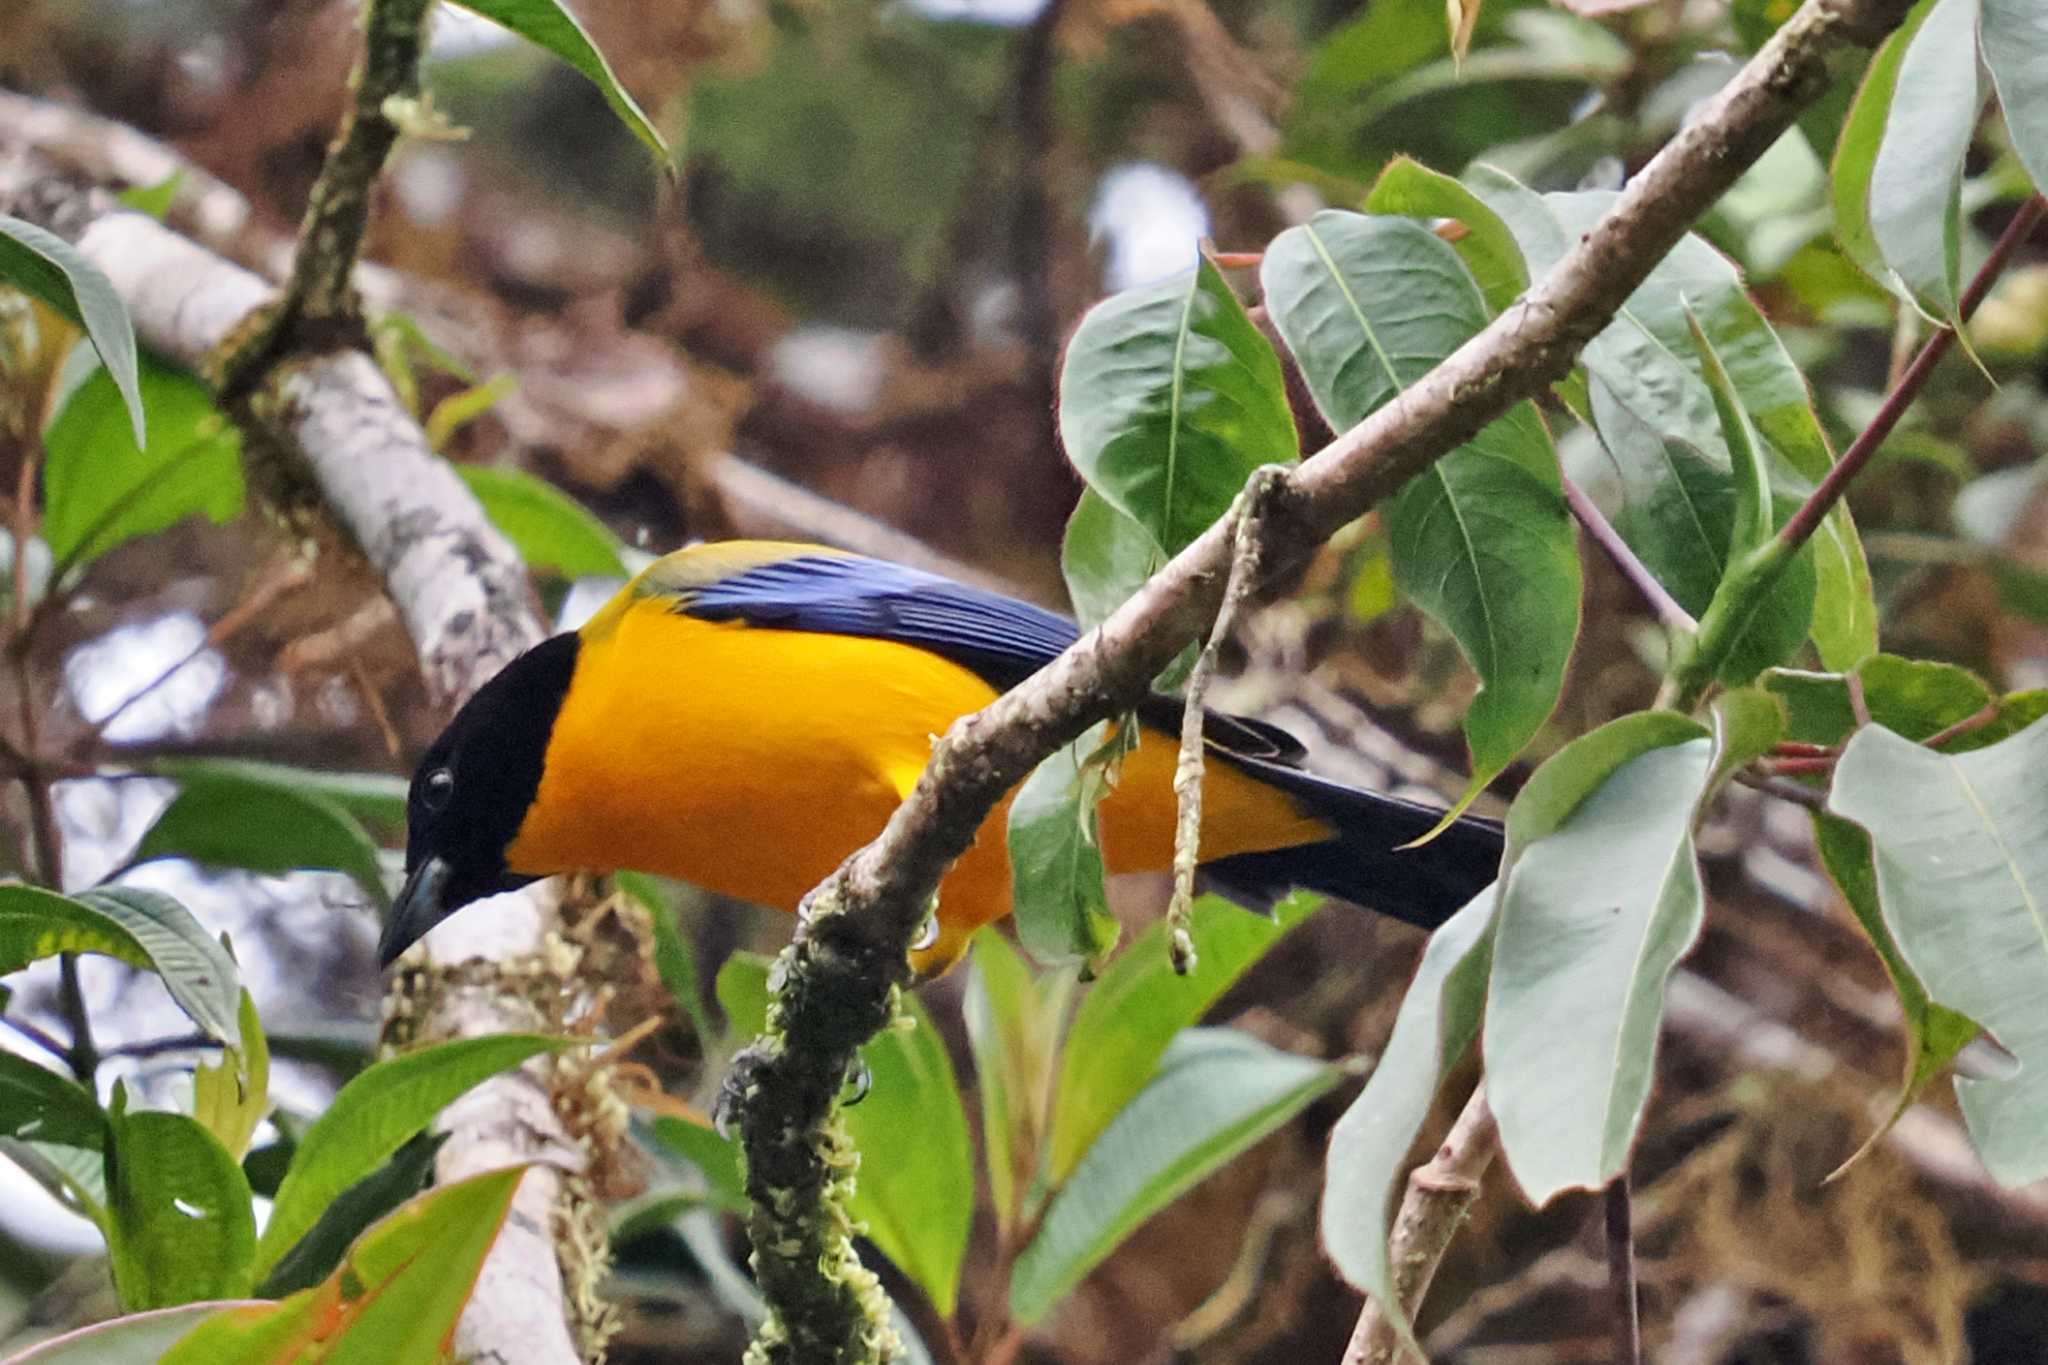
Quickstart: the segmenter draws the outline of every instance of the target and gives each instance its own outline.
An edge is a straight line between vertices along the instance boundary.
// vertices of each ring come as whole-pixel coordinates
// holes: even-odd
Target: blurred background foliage
[[[906,552],[1060,606],[1059,538],[1080,487],[1053,439],[1053,384],[1061,342],[1090,301],[1191,263],[1197,239],[1250,251],[1318,205],[1352,206],[1396,154],[1454,173],[1483,160],[1542,190],[1619,186],[1792,10],[1788,0],[1486,0],[1462,70],[1450,59],[1437,0],[579,0],[590,34],[678,151],[679,175],[665,181],[586,80],[444,7],[425,82],[459,134],[406,142],[381,190],[366,282],[386,368],[530,559],[548,606],[573,620],[636,558],[700,536],[793,534]],[[1661,1084],[1636,1167],[1646,1307],[1659,1361],[2036,1361],[2048,1355],[2048,1194],[1990,1187],[1964,1145],[1947,1091],[1930,1092],[1905,1136],[1826,1187],[1899,1074],[1901,1038],[1883,974],[1810,864],[1799,813],[1736,799],[1703,837],[1717,903],[1689,985],[1675,992]],[[160,777],[92,778],[93,765],[250,758],[342,772],[400,774],[436,728],[408,644],[370,581],[303,567],[295,529],[241,509],[232,460],[216,451],[207,513],[105,548],[0,684],[0,715],[24,703],[82,776],[55,786],[67,885],[88,885],[124,861],[176,790]],[[173,185],[142,186],[174,226],[259,269],[276,270],[339,112],[357,13],[335,0],[12,0],[0,29],[0,85],[89,109],[169,142],[196,168]],[[1953,355],[1856,494],[1891,650],[1966,664],[2008,690],[2048,681],[2048,519],[2032,458],[2048,435],[2048,262],[2034,249],[2007,275],[1974,328],[1977,357]],[[995,1344],[1042,1361],[1338,1359],[1355,1309],[1313,1241],[1323,1139],[1350,1089],[1342,1087],[1144,1225],[1029,1334]],[[1331,771],[1396,788],[1456,792],[1470,677],[1450,639],[1391,593],[1382,534],[1361,524],[1242,630],[1227,701],[1297,729]],[[365,1056],[376,1021],[375,912],[344,875],[231,871],[168,856],[128,877],[181,895],[213,930],[229,930],[272,1042],[275,1155]],[[1796,354],[1837,444],[1862,425],[1921,326],[1848,262],[1830,235],[1825,171],[1858,71],[1831,92],[1704,222]],[[1454,1248],[1422,1326],[1435,1359],[1557,1363],[1605,1353],[1599,1252],[1584,1199],[1530,1213],[1501,1180]],[[731,1359],[751,1303],[716,1191],[678,1203],[665,1157],[636,1156],[605,1175],[620,1203],[616,1360]],[[1205,1016],[1302,1055],[1369,1056],[1382,1044],[1420,943],[1398,925],[1319,915],[1262,956]],[[698,1021],[681,1023],[623,919],[578,930],[618,961],[612,1027],[665,1017],[644,1057],[676,1103],[700,1095],[719,1058],[714,965],[782,941],[787,921],[682,893],[676,908]],[[113,395],[61,382],[70,339],[17,301],[0,304],[0,488],[15,489],[29,450],[120,422]],[[18,1179],[0,1206],[0,1324],[76,1322],[109,1308],[86,1236]],[[1504,787],[1563,738],[1649,702],[1655,633],[1629,590],[1589,556],[1586,623],[1561,710]],[[123,968],[89,958],[84,979],[108,1069],[139,1095],[184,1083],[197,1046],[177,1011]],[[1972,143],[1964,189],[1966,269],[2026,187],[1995,119]],[[963,1088],[977,1088],[959,973],[925,995]],[[959,1290],[964,1325],[1000,1319],[1007,1261],[970,1251]],[[178,450],[224,439],[163,375],[152,390]],[[54,972],[19,977],[12,1012],[58,1019]],[[1578,431],[1561,440],[1566,469],[1595,483],[1600,452]],[[969,1246],[1010,1246],[984,1186]],[[1159,887],[1116,888],[1133,923],[1154,913]],[[390,849],[389,791],[356,812]],[[8,560],[31,586],[51,568],[9,543]],[[27,817],[10,785],[4,821],[19,836]],[[1306,444],[1325,431],[1298,401]]]

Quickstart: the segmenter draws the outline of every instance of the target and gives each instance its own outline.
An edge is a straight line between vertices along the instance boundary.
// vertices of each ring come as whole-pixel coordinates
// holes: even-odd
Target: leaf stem
[[[1731,563],[1695,634],[1681,643],[1671,669],[1671,697],[1680,711],[1695,708],[1781,573],[1812,536],[1865,468],[1924,387],[1957,335],[1953,326],[1943,326],[1931,335],[1867,424],[1802,505],[1771,539]],[[1957,313],[1966,321],[1988,293],[2010,259],[2041,218],[2045,203],[2038,194],[2020,207],[1963,294]]]
[[[1640,1315],[1633,1234],[1630,1180],[1626,1168],[1604,1190],[1603,1201],[1614,1346],[1615,1365],[1641,1365]]]
[[[1652,608],[1660,622],[1675,635],[1690,635],[1698,630],[1698,622],[1676,600],[1627,544],[1604,514],[1580,486],[1565,476],[1562,483],[1565,498],[1570,511],[1589,537],[1604,551],[1615,566]]]

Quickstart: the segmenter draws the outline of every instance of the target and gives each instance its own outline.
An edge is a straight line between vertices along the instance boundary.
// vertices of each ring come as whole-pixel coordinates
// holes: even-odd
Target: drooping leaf
[[[2048,1021],[2036,1004],[2048,990],[2048,829],[2048,792],[2039,780],[2048,756],[2048,724],[2036,723],[1997,744],[1962,754],[1938,753],[1878,725],[1866,726],[1850,740],[1838,764],[1828,803],[1829,812],[1859,824],[1871,839],[1882,914],[1904,960],[1921,982],[1929,999],[1981,1023],[2020,1063],[2012,1075],[1957,1079],[1957,1090],[1966,1123],[1987,1168],[2002,1184],[2019,1185],[2048,1175]]]
[[[871,1077],[866,1097],[842,1112],[847,1130],[863,1157],[860,1175],[848,1204],[849,1215],[865,1226],[867,1238],[924,1291],[942,1316],[952,1317],[975,1204],[974,1149],[958,1087],[943,1040],[916,995],[903,996],[899,1021],[863,1046],[860,1056]]]
[[[1856,93],[1835,146],[1830,172],[1831,198],[1836,239],[1846,256],[1868,275],[1888,288],[1893,287],[1871,224],[1870,203],[1872,181],[1889,124],[1901,66],[1907,52],[1938,0],[1918,0],[1900,25],[1877,50]]]
[[[1816,845],[1823,863],[1877,953],[1894,988],[1905,1021],[1907,1046],[1904,1072],[1898,1097],[1888,1116],[1839,1168],[1843,1171],[1867,1154],[1904,1114],[1927,1083],[1977,1035],[1977,1025],[1966,1016],[1928,999],[1924,987],[1904,960],[1883,917],[1869,838],[1859,826],[1818,811],[1813,813]]]
[[[383,1164],[404,1143],[426,1127],[449,1103],[486,1079],[537,1056],[587,1044],[588,1040],[527,1034],[504,1034],[450,1041],[380,1061],[351,1080],[303,1136],[275,1200],[255,1257],[257,1275],[266,1275],[314,1224],[332,1200]]]
[[[1015,792],[1009,806],[1006,840],[1012,869],[1013,916],[1025,948],[1041,962],[1097,962],[1115,945],[1120,928],[1108,905],[1095,804],[1106,777],[1088,758],[1102,747],[1101,726],[1044,760]]]
[[[115,935],[88,932],[81,948],[60,950],[99,951],[156,972],[179,1007],[210,1037],[238,1047],[240,987],[235,964],[222,945],[175,899],[162,893],[134,887],[100,887],[71,898],[57,898],[114,927]],[[23,906],[28,888],[0,888],[0,926],[7,924],[6,906]],[[133,950],[88,946],[91,938],[113,945],[122,945],[122,935]],[[50,898],[29,902],[37,915],[50,912]],[[73,910],[74,924],[91,923]]]
[[[1498,887],[1489,885],[1431,936],[1415,978],[1403,999],[1392,1033],[1365,1086],[1332,1130],[1320,1218],[1323,1245],[1346,1282],[1372,1296],[1399,1333],[1412,1342],[1412,1329],[1395,1294],[1387,1244],[1389,1224],[1407,1156],[1428,1116],[1443,1079],[1478,1035],[1490,965]]]
[[[2038,189],[2048,185],[2048,13],[2032,0],[1983,0],[1981,27],[1982,56],[1996,90],[2014,148]]]
[[[1092,488],[1085,488],[1071,514],[1062,544],[1062,570],[1077,620],[1084,630],[1101,623],[1164,563],[1164,556],[1145,528],[1117,509]]]
[[[1236,1030],[1198,1027],[1177,1035],[1152,1080],[1105,1128],[1053,1198],[1033,1240],[1018,1257],[1010,1282],[1010,1312],[1019,1323],[1034,1323],[1145,1220],[1327,1092],[1345,1075],[1345,1067],[1287,1053]]]
[[[201,1300],[247,1297],[252,1282],[251,1265],[255,1236],[250,1189],[238,1163],[211,1133],[186,1115],[155,1111],[127,1112],[119,1088],[108,1114],[110,1140],[105,1155],[108,1202],[108,1247],[114,1282],[124,1308],[132,1310],[164,1307]]]
[[[145,832],[126,865],[132,867],[160,858],[184,858],[211,867],[275,874],[308,868],[347,873],[382,909],[390,906],[376,845],[353,815],[326,795],[292,780],[274,780],[251,768],[227,769],[216,766],[196,771],[188,769],[180,793]]]
[[[1451,243],[1476,283],[1489,311],[1495,315],[1509,307],[1530,284],[1520,245],[1502,218],[1472,191],[1456,179],[1405,156],[1389,161],[1367,196],[1364,207],[1372,213],[1401,215],[1424,219],[1453,219],[1464,229]]]
[[[197,784],[216,779],[252,783],[268,788],[284,787],[305,796],[328,801],[358,819],[380,827],[402,831],[406,822],[407,779],[385,773],[325,771],[266,761],[243,759],[170,757],[152,762],[151,771],[184,784]]]
[[[595,85],[620,122],[665,166],[671,157],[667,143],[640,107],[621,84],[574,14],[558,0],[459,0],[463,7],[495,22],[561,59]]]
[[[735,1214],[744,1214],[748,1208],[738,1146],[713,1129],[667,1116],[658,1116],[653,1123],[654,1136],[667,1151],[687,1162],[702,1174],[712,1200],[717,1206]]]
[[[193,1117],[222,1143],[223,1147],[238,1161],[246,1152],[254,1132],[269,1111],[269,1055],[267,1041],[250,994],[243,989],[238,1016],[241,1045],[225,1047],[219,1059],[199,1064],[194,1073]]]
[[[512,543],[528,566],[553,571],[563,577],[626,577],[618,540],[601,521],[554,486],[521,470],[462,464],[455,469],[481,505],[488,519]]]
[[[432,1183],[435,1160],[446,1134],[419,1133],[402,1145],[388,1161],[341,1193],[321,1213],[313,1226],[270,1271],[257,1287],[258,1296],[275,1300],[317,1284],[339,1265],[353,1242],[370,1226],[422,1192]]]
[[[137,447],[146,441],[144,401],[138,376],[138,357],[132,323],[125,306],[109,280],[68,242],[39,226],[0,213],[0,281],[36,297],[84,329],[128,416],[130,434]]]
[[[1958,314],[1963,163],[1984,99],[1976,49],[1979,0],[1938,0],[1906,40],[1870,176],[1865,207],[1873,241],[1887,272],[1878,277],[1935,318],[1952,321]]]
[[[203,1321],[225,1310],[263,1307],[259,1300],[236,1300],[194,1303],[126,1315],[87,1326],[41,1342],[8,1359],[8,1365],[142,1365],[162,1359],[172,1346]]]
[[[1395,580],[1407,595],[1451,632],[1482,683],[1464,718],[1473,774],[1457,810],[1471,801],[1524,748],[1555,707],[1578,627],[1582,580],[1575,539],[1548,436],[1532,405],[1522,404],[1405,485],[1386,512]],[[1409,219],[1326,212],[1278,237],[1265,253],[1261,273],[1268,308],[1326,419],[1339,431],[1355,425],[1485,326],[1486,303],[1450,246]]]
[[[92,1094],[70,1079],[14,1053],[0,1050],[0,1136],[13,1139],[61,1144],[100,1151],[104,1147],[106,1119]]]
[[[1194,270],[1112,296],[1089,311],[1070,342],[1060,382],[1059,425],[1063,447],[1084,478],[1109,504],[1138,522],[1165,553],[1176,553],[1224,514],[1257,467],[1298,458],[1298,441],[1278,359],[1214,264],[1204,258]]]
[[[963,1013],[974,1058],[976,1087],[980,1099],[983,1141],[992,1198],[999,1224],[1006,1229],[1015,1221],[1042,1159],[1062,1020],[1073,980],[1071,972],[1053,974],[1041,986],[1024,960],[995,927],[985,928],[976,935]]]
[[[45,431],[45,512],[42,531],[59,566],[84,564],[130,540],[162,530],[191,515],[203,515],[220,524],[238,517],[245,501],[238,435],[203,384],[145,354],[138,362],[137,382],[144,407],[146,442],[137,442],[123,397],[104,367],[95,368],[70,390]]]
[[[1564,1188],[1602,1186],[1623,1168],[1648,1095],[1666,981],[1699,930],[1704,906],[1692,832],[1717,775],[1769,749],[1783,725],[1777,702],[1754,690],[1728,693],[1717,704],[1712,739],[1681,718],[1655,712],[1623,717],[1568,746],[1544,765],[1510,811],[1511,860],[1503,891],[1484,1030],[1489,1092],[1508,1162],[1525,1192],[1540,1206]]]
[[[441,1360],[446,1355],[459,1317],[506,1216],[525,1167],[488,1172],[426,1193],[377,1224],[352,1247],[346,1262],[321,1284],[277,1303],[225,1310],[208,1319],[164,1356],[160,1365],[271,1365],[284,1360],[298,1365]]]
[[[1197,966],[1184,977],[1175,973],[1166,948],[1167,925],[1161,920],[1136,937],[1084,993],[1068,1031],[1054,1101],[1046,1174],[1053,1186],[1063,1185],[1101,1132],[1151,1079],[1174,1035],[1200,1018],[1222,993],[1288,930],[1322,903],[1315,895],[1296,895],[1279,904],[1270,919],[1251,914],[1214,895],[1196,899],[1190,927],[1198,952]]]
[[[654,933],[654,959],[658,975],[692,1026],[702,1047],[709,1049],[718,1036],[702,998],[694,949],[679,924],[677,909],[671,897],[656,878],[624,870],[614,877],[619,890],[638,902],[648,915]]]

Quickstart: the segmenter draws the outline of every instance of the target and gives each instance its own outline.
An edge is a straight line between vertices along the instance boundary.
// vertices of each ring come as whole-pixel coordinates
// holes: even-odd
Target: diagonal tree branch
[[[1218,610],[1230,554],[1231,526],[1220,522],[1178,555],[1122,608],[1034,678],[948,730],[914,791],[880,834],[808,897],[795,941],[780,959],[768,1034],[736,1062],[725,1095],[740,1121],[748,1166],[754,1263],[773,1310],[754,1356],[775,1361],[877,1359],[889,1349],[872,1285],[853,1256],[839,1199],[846,1173],[835,1116],[837,1092],[859,1045],[889,1018],[894,991],[908,979],[905,955],[940,877],[999,799],[1043,757],[1130,702]],[[1757,55],[1631,183],[1611,212],[1520,301],[1416,384],[1295,469],[1274,491],[1262,531],[1268,580],[1514,405],[1564,378],[1580,351],[1686,231],[1828,85],[1835,58],[1874,45],[1904,18],[1908,0],[1808,0]]]

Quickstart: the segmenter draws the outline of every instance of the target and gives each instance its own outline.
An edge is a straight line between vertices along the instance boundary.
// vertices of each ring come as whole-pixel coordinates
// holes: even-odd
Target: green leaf
[[[193,1117],[209,1130],[237,1161],[246,1153],[255,1130],[269,1111],[269,1056],[267,1041],[250,994],[245,988],[241,992],[238,1016],[241,1045],[225,1047],[219,1060],[200,1064],[194,1074]]]
[[[104,1147],[106,1121],[93,1095],[70,1079],[14,1053],[0,1050],[0,1136],[98,1150]]]
[[[146,439],[144,401],[138,376],[138,355],[130,316],[110,281],[70,243],[40,227],[0,213],[0,280],[37,298],[84,329],[127,414],[132,441],[139,447]]]
[[[2048,759],[2048,724],[2038,723],[1995,745],[1958,755],[1932,751],[1880,726],[1866,726],[1851,739],[1838,763],[1828,810],[1862,826],[1873,842],[1879,902],[1900,954],[1934,1001],[1978,1022],[2020,1061],[2015,1073],[1994,1078],[1957,1079],[1957,1090],[1966,1124],[1989,1171],[2004,1185],[2020,1185],[2048,1175],[2048,1020],[2038,1003],[2048,994],[2048,927],[2041,908],[2048,903],[2048,800],[2039,778]]]
[[[188,769],[178,795],[144,834],[125,866],[132,867],[160,858],[184,858],[207,866],[273,874],[305,869],[333,870],[349,875],[380,908],[390,906],[376,844],[353,815],[328,796],[293,780],[274,780],[252,768],[227,769],[217,766],[198,771]]]
[[[1981,21],[1981,49],[2016,152],[2037,188],[2048,187],[2048,14],[2033,0],[1984,0]]]
[[[1886,270],[1876,277],[1934,317],[1954,321],[1958,311],[1961,233],[1960,197],[1965,158],[1984,101],[1976,47],[1979,0],[1938,0],[1907,40],[1888,103],[1881,141],[1875,152],[1864,205],[1876,250]]]
[[[1951,664],[1879,654],[1856,670],[1871,720],[1918,742],[1984,710],[1994,702],[1990,688],[1975,674]],[[1840,674],[1774,668],[1759,683],[1786,704],[1788,718],[1787,737],[1800,742],[1828,745],[1841,744],[1857,726],[1847,678]]]
[[[314,1225],[271,1270],[256,1289],[261,1298],[278,1299],[318,1283],[339,1265],[353,1242],[370,1226],[425,1190],[432,1182],[435,1160],[446,1134],[419,1133],[405,1143],[384,1164],[342,1192],[322,1212]]]
[[[134,1310],[169,1306],[198,1300],[247,1297],[251,1283],[251,1260],[255,1239],[250,1189],[240,1166],[212,1134],[186,1115],[154,1111],[125,1112],[125,1094],[117,1087],[108,1116],[110,1138],[105,1157],[108,1197],[108,1245],[114,1282],[124,1308]]]
[[[617,538],[594,515],[548,483],[520,470],[457,464],[456,469],[493,524],[509,539],[530,567],[554,571],[564,578],[626,576]]]
[[[1263,464],[1294,461],[1300,452],[1279,361],[1213,263],[1204,258],[1194,270],[1108,298],[1087,312],[1069,345],[1060,383],[1059,424],[1063,446],[1082,476],[1107,502],[1138,522],[1167,554],[1177,553],[1225,513],[1252,473]]]
[[[664,139],[629,93],[621,86],[611,68],[574,15],[557,0],[460,0],[462,7],[491,20],[560,58],[596,86],[613,112],[659,162],[665,165],[670,161],[670,151]]]
[[[735,952],[722,964],[714,984],[714,993],[727,1021],[726,1037],[731,1045],[742,1045],[765,1032],[769,1003],[768,981],[773,959],[755,953]]]
[[[160,1365],[269,1365],[286,1360],[298,1365],[382,1365],[386,1362],[437,1361],[445,1357],[458,1319],[513,1201],[524,1166],[492,1171],[428,1192],[378,1223],[353,1246],[345,1263],[320,1285],[273,1304],[225,1310],[210,1318],[163,1357]]]
[[[860,1050],[872,1082],[864,1099],[842,1111],[844,1124],[862,1156],[860,1175],[848,1203],[848,1215],[865,1226],[867,1238],[926,1293],[942,1317],[952,1317],[975,1204],[974,1149],[950,1059],[930,1017],[914,994],[902,997],[899,1019]]]
[[[207,1319],[227,1309],[261,1307],[259,1300],[200,1302],[117,1317],[50,1338],[8,1358],[8,1365],[139,1365],[160,1360],[173,1345]]]
[[[1093,1144],[1049,1206],[1036,1235],[1017,1260],[1010,1283],[1010,1313],[1020,1324],[1034,1324],[1145,1220],[1297,1114],[1341,1080],[1347,1068],[1287,1053],[1233,1029],[1189,1029],[1175,1038],[1154,1079],[1114,1119]]]
[[[1331,1134],[1320,1220],[1323,1243],[1342,1278],[1377,1301],[1398,1332],[1412,1343],[1413,1334],[1394,1290],[1387,1243],[1388,1228],[1408,1154],[1427,1119],[1443,1079],[1478,1035],[1491,959],[1498,886],[1488,886],[1430,937],[1415,978],[1403,999],[1391,1035],[1363,1090],[1342,1115]]]
[[[1062,545],[1061,566],[1076,618],[1084,630],[1094,627],[1114,611],[1164,563],[1164,556],[1144,527],[1120,511],[1092,488],[1085,487],[1069,519]]]
[[[1192,907],[1191,931],[1199,953],[1196,967],[1184,977],[1175,973],[1166,948],[1167,925],[1159,920],[1136,938],[1083,995],[1068,1032],[1054,1102],[1046,1176],[1055,1187],[1064,1184],[1097,1137],[1151,1079],[1173,1036],[1200,1018],[1225,990],[1288,930],[1321,904],[1318,897],[1297,894],[1277,906],[1271,919],[1252,914],[1216,896],[1201,896]]]
[[[1115,945],[1120,929],[1108,906],[1095,800],[1104,781],[1100,766],[1087,758],[1101,749],[1104,727],[1096,726],[1078,740],[1044,760],[1015,792],[1009,805],[1006,839],[1012,870],[1013,917],[1025,948],[1040,961],[1097,963]]]
[[[1556,705],[1579,624],[1581,577],[1574,530],[1563,499],[1555,455],[1533,406],[1525,402],[1404,486],[1386,512],[1395,580],[1407,595],[1451,632],[1482,683],[1464,718],[1473,771],[1464,795],[1446,822],[1482,791],[1532,739]],[[1339,431],[1354,426],[1486,326],[1486,306],[1451,246],[1408,219],[1325,212],[1277,237],[1265,254],[1260,274],[1269,311],[1326,419]]]
[[[123,398],[105,367],[97,367],[70,391],[45,430],[45,514],[42,530],[58,565],[67,568],[86,563],[128,541],[166,528],[191,515],[203,514],[219,525],[238,517],[245,503],[239,437],[204,386],[188,375],[143,354],[136,373],[146,421],[146,442],[136,440]]]
[[[1836,239],[1846,256],[1868,275],[1888,288],[1893,287],[1871,225],[1870,196],[1878,156],[1884,143],[1902,63],[1908,49],[1938,0],[1918,0],[1900,25],[1879,48],[1864,75],[1836,143],[1830,172],[1831,198]]]
[[[1823,863],[1875,949],[1897,994],[1907,1029],[1907,1053],[1899,1095],[1888,1117],[1837,1170],[1837,1175],[1866,1155],[1909,1108],[1929,1080],[1979,1033],[1975,1021],[1929,999],[1919,980],[1902,956],[1883,917],[1869,838],[1859,826],[1815,810],[1813,816],[1816,844]]]
[[[1393,158],[1377,179],[1363,206],[1372,213],[1401,215],[1415,218],[1456,220],[1466,230],[1452,245],[1476,283],[1491,315],[1507,309],[1530,284],[1520,245],[1502,218],[1472,191],[1456,179],[1404,156]]]
[[[198,784],[217,779],[258,785],[268,789],[285,788],[304,796],[324,800],[362,821],[400,831],[405,828],[408,785],[406,779],[385,773],[357,772],[329,772],[258,760],[174,757],[153,761],[149,770],[183,784]]]
[[[683,932],[674,900],[655,877],[623,870],[613,878],[619,890],[639,903],[648,915],[654,935],[654,960],[658,975],[695,1030],[700,1046],[708,1050],[719,1035],[702,1000],[694,948]]]
[[[1735,515],[1727,549],[1728,556],[1740,556],[1762,545],[1774,531],[1770,474],[1761,443],[1713,345],[1688,306],[1686,319],[1704,379],[1711,394],[1726,446],[1731,456],[1735,499]]]
[[[1060,1039],[1059,1034],[1074,980],[1072,973],[1056,973],[1041,986],[1023,958],[993,925],[976,934],[963,1011],[973,1057],[982,1116],[982,1134],[992,1199],[1000,1228],[1013,1226],[1036,1176],[1043,1151]]]
[[[124,207],[160,221],[164,220],[175,203],[186,177],[186,171],[182,166],[154,184],[132,186],[119,192],[115,197]]]
[[[714,1204],[728,1212],[743,1215],[749,1208],[741,1165],[741,1155],[737,1145],[710,1128],[667,1116],[659,1116],[653,1122],[654,1136],[667,1151],[687,1162],[702,1175]]]
[[[71,901],[119,927],[141,951],[144,965],[158,974],[176,1003],[209,1036],[232,1046],[239,1046],[240,984],[234,961],[223,946],[175,899],[162,893],[134,887],[111,886],[80,893]]]
[[[1770,748],[1783,727],[1780,707],[1761,691],[1727,693],[1716,706],[1713,740],[1656,712],[1625,717],[1568,746],[1545,765],[1510,816],[1511,863],[1502,897],[1485,1027],[1489,1093],[1508,1160],[1522,1189],[1540,1206],[1566,1187],[1598,1188],[1623,1169],[1649,1091],[1666,981],[1700,929],[1704,904],[1693,836],[1699,813],[1720,775]]]
[[[444,1107],[484,1080],[534,1057],[585,1045],[588,1040],[527,1034],[504,1034],[446,1042],[374,1063],[344,1086],[324,1113],[307,1129],[279,1190],[256,1254],[257,1274],[266,1275],[310,1228],[332,1200],[385,1162],[400,1146],[431,1123]]]
[[[0,976],[16,971],[35,961],[62,953],[98,953],[147,970],[153,966],[149,953],[126,928],[91,907],[69,897],[18,883],[0,884]]]
[[[0,1138],[0,1154],[4,1154],[65,1207],[91,1220],[104,1236],[109,1225],[103,1144],[90,1147]]]

